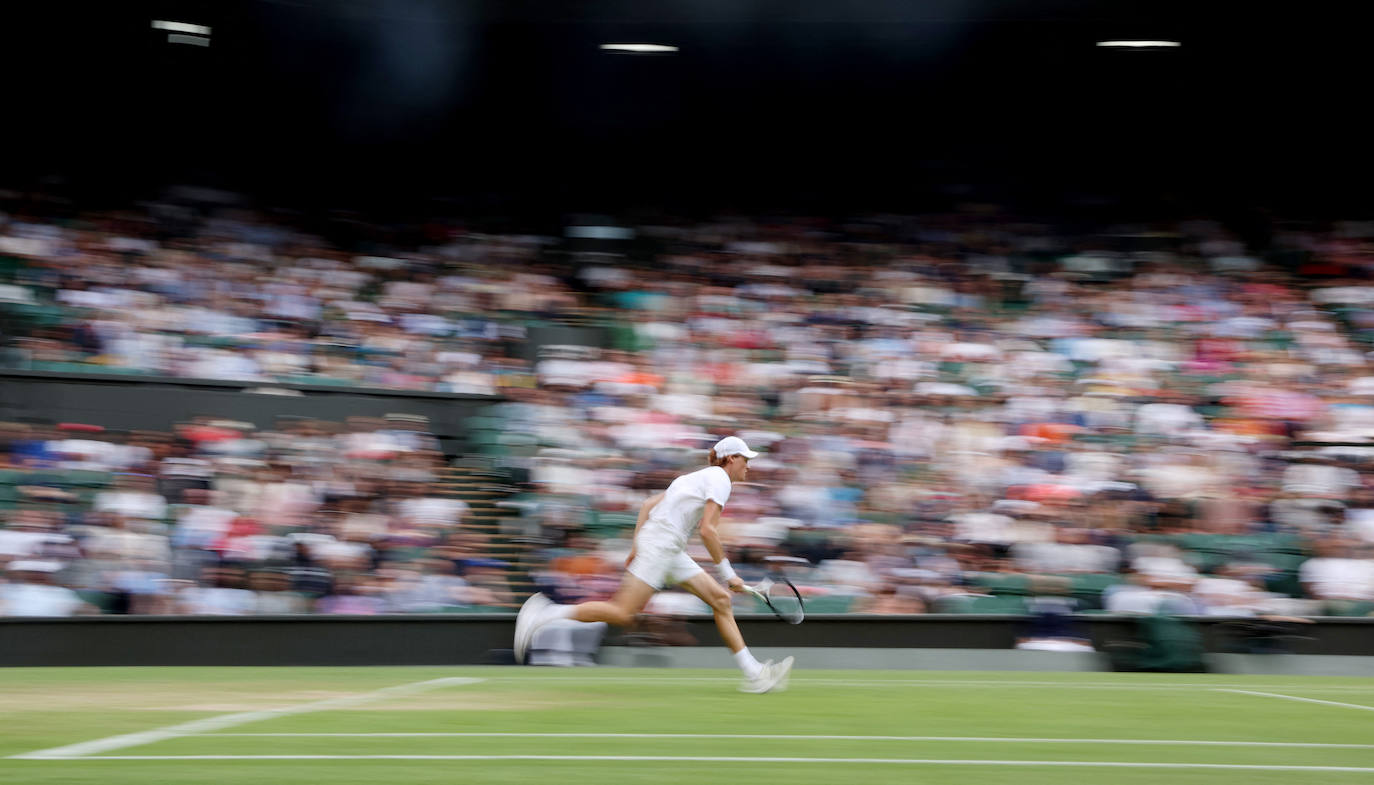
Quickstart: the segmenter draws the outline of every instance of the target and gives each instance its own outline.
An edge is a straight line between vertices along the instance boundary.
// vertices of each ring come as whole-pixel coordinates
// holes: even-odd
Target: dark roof
[[[568,194],[595,182],[606,193],[683,189],[711,192],[861,188],[900,193],[924,182],[952,178],[1029,183],[1076,177],[1113,187],[1192,188],[1231,182],[1238,191],[1342,188],[1370,171],[1353,116],[1364,80],[1355,3],[1309,3],[1300,7],[1229,2],[1017,0],[754,0],[560,0],[244,0],[94,4],[54,0],[29,4],[1,33],[0,62],[24,76],[6,90],[12,134],[24,142],[29,169],[99,170],[115,178],[237,179],[288,187],[314,181],[365,189],[481,190],[499,186]],[[175,46],[149,24],[153,17],[212,26],[210,47]],[[681,46],[675,57],[612,56],[596,48],[609,41],[655,41]],[[1122,37],[1180,39],[1181,49],[1155,52],[1104,52],[1094,41]]]

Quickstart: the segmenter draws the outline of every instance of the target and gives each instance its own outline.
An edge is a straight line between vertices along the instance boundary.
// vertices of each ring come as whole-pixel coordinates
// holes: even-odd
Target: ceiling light
[[[179,22],[160,20],[155,20],[151,22],[153,28],[178,33],[184,33],[196,35],[210,36],[212,28],[208,26]]]
[[[1124,48],[1164,48],[1181,47],[1181,42],[1176,41],[1154,40],[1109,40],[1111,41],[1097,41],[1096,46],[1101,47]]]
[[[601,50],[616,52],[644,54],[649,53],[668,53],[680,51],[678,47],[669,45],[642,43],[610,43],[600,45]]]
[[[204,47],[209,47],[211,39],[207,37],[174,33],[169,33],[167,39],[169,43],[190,45]]]

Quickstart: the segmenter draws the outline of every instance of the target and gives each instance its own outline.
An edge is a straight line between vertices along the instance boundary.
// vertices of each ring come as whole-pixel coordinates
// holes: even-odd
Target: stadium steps
[[[484,544],[481,556],[508,564],[507,582],[516,597],[521,598],[530,591],[531,582],[528,576],[526,553],[530,544],[521,542],[510,533],[508,521],[517,515],[517,511],[500,505],[517,490],[501,472],[476,466],[455,466],[442,469],[436,483],[439,495],[461,499],[468,507],[468,512],[463,521],[462,528],[465,532],[478,535]]]

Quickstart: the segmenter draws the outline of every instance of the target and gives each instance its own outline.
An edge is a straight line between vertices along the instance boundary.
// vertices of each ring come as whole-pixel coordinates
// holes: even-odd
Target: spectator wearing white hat
[[[60,617],[97,614],[99,610],[84,601],[72,590],[57,584],[54,576],[62,567],[62,563],[54,561],[25,559],[11,562],[7,570],[8,583],[0,583],[0,616],[43,617]]]

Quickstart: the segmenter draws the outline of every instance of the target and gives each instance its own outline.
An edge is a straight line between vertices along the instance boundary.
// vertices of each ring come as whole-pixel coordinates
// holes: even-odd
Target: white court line
[[[448,677],[385,688],[367,693],[272,709],[222,715],[136,733],[115,736],[64,746],[10,756],[11,759],[46,760],[68,760],[106,751],[144,745],[166,740],[289,715],[349,707],[399,695],[425,691],[441,687],[482,682],[482,678]]]
[[[290,737],[408,738],[595,738],[645,739],[792,740],[907,741],[1002,743],[1053,743],[1076,744],[1259,747],[1307,748],[1374,749],[1374,744],[1200,740],[1001,737],[857,735],[741,734],[671,733],[594,733],[482,732],[296,732],[273,733],[232,732],[196,734],[201,737]]]
[[[1116,688],[1120,687],[1188,689],[1229,687],[1242,688],[1253,685],[1243,683],[1209,682],[1085,682],[1076,680],[964,679],[898,678],[891,679],[813,675],[824,671],[812,671],[792,674],[791,682],[875,685],[880,686],[892,685],[1014,686],[1076,687]],[[737,682],[738,674],[732,670],[717,676],[679,676],[635,675],[633,668],[626,668],[627,675],[535,673],[523,673],[519,675],[492,675],[485,677],[492,682],[505,681],[567,683],[586,682],[622,682],[626,683],[649,682]],[[1374,682],[1367,685],[1325,684],[1327,689],[1374,690]],[[1276,689],[1309,689],[1308,684],[1265,684]],[[1349,677],[1353,681],[1359,677]]]
[[[1266,692],[1227,688],[1229,689],[1220,689],[1216,691],[1231,693],[1276,698],[1295,701],[1372,711],[1374,711],[1374,706],[1323,700]]]
[[[1222,683],[1193,682],[1189,683],[1083,683],[1068,681],[963,680],[881,679],[858,679],[810,678],[793,673],[791,684],[827,686],[872,687],[906,686],[937,687],[1049,688],[1119,690],[1211,689],[1238,688],[1248,686]],[[734,683],[738,681],[737,675],[713,677],[629,676],[532,676],[492,676],[487,678],[492,682],[515,681],[526,683],[576,684],[581,682],[632,683]],[[1288,689],[1312,692],[1333,692],[1374,691],[1374,683],[1368,686],[1356,685],[1344,686],[1293,684],[1265,685],[1277,689]]]
[[[775,757],[546,755],[180,755],[158,756],[123,755],[61,758],[84,761],[288,760],[436,760],[469,761],[540,761],[730,763],[820,763],[1038,767],[1100,767],[1123,768],[1210,769],[1371,773],[1374,767],[1192,763],[1146,762],[944,759]]]

